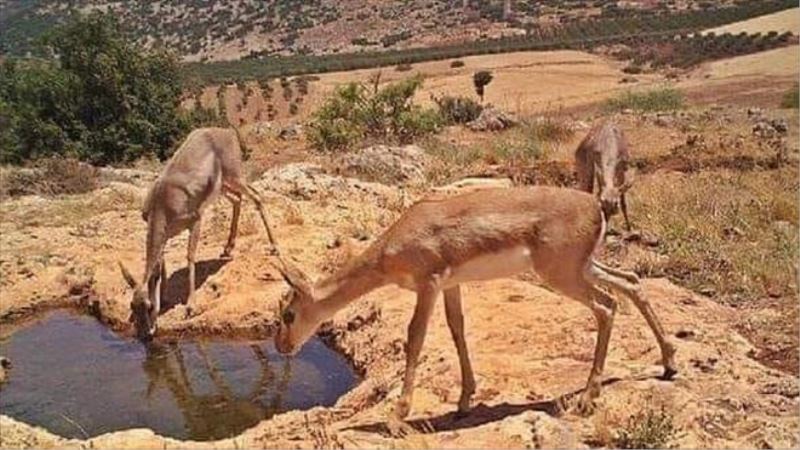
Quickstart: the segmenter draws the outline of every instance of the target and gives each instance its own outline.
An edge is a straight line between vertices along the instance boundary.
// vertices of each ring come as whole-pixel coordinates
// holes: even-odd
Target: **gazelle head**
[[[279,353],[292,355],[296,353],[302,346],[315,332],[322,320],[314,306],[313,286],[308,278],[300,269],[283,260],[278,268],[284,279],[288,283],[290,288],[281,301],[279,327],[274,341],[276,349]]]
[[[133,291],[131,305],[131,314],[128,320],[134,324],[137,336],[140,340],[145,341],[150,340],[156,332],[156,319],[152,302],[150,301],[148,293],[144,286],[137,282],[131,274],[120,261],[118,263],[122,274],[126,282]]]
[[[606,217],[616,214],[620,208],[621,197],[625,192],[629,190],[632,184],[632,179],[628,174],[623,184],[618,185],[612,180],[605,180],[602,176],[598,178],[599,189],[600,193],[600,200],[602,209]]]

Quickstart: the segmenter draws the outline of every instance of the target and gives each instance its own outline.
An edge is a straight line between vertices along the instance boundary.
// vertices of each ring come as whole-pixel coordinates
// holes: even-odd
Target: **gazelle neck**
[[[386,284],[386,279],[369,257],[362,255],[354,261],[327,278],[317,283],[314,288],[315,305],[320,308],[320,315],[326,320],[353,301],[365,294]]]

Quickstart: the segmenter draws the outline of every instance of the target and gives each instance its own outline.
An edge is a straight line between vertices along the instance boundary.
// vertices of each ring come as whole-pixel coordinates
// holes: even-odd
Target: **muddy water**
[[[8,357],[13,364],[8,381],[0,390],[0,412],[27,423],[43,427],[62,436],[81,438],[123,429],[147,427],[160,434],[184,439],[201,440],[217,439],[235,435],[278,412],[332,404],[358,381],[347,360],[317,340],[311,340],[295,358],[287,359],[277,354],[270,342],[185,341],[146,348],[138,342],[118,336],[93,319],[64,311],[55,311],[0,343],[0,354]]]

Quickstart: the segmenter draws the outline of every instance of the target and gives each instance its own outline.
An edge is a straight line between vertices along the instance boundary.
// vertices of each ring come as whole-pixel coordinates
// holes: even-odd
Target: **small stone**
[[[708,286],[699,289],[699,293],[705,296],[710,297],[715,295],[716,293],[716,289],[712,287]]]

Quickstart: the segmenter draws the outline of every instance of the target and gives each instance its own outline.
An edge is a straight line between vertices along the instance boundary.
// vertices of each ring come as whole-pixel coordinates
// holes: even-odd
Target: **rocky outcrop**
[[[326,173],[321,166],[310,163],[295,163],[274,168],[264,173],[260,179],[253,184],[256,188],[263,191],[272,191],[292,199],[307,200],[326,198],[336,198],[345,199],[361,198],[371,201],[379,200],[382,202],[395,200],[401,196],[401,192],[395,188],[378,183],[369,182]]]
[[[517,125],[517,120],[506,113],[493,106],[486,106],[483,110],[478,118],[471,122],[467,123],[467,127],[474,131],[500,131],[511,127]]]
[[[415,145],[397,146],[375,145],[344,156],[339,160],[337,169],[341,175],[352,176],[369,180],[373,180],[392,185],[417,185],[423,183],[426,179],[425,170],[428,164],[428,156],[423,149]]]

